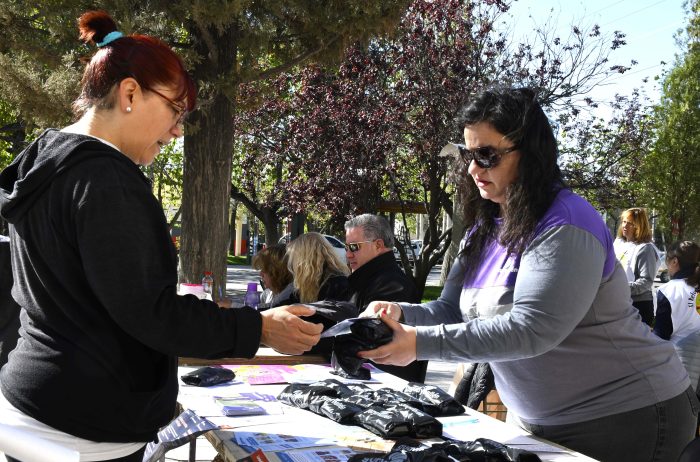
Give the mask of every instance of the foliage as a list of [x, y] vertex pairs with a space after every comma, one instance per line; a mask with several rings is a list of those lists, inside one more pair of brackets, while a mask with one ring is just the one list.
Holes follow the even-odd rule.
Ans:
[[700, 238], [700, 210], [697, 205], [700, 200], [700, 110], [700, 28], [700, 1], [696, 0], [689, 6], [689, 23], [685, 34], [678, 37], [680, 42], [686, 43], [686, 52], [678, 58], [674, 66], [663, 80], [663, 94], [660, 104], [656, 107], [655, 118], [657, 130], [657, 137], [651, 154], [646, 158], [642, 168], [639, 182], [645, 190], [647, 199], [657, 210], [661, 221], [671, 233], [666, 236], [667, 240], [696, 239]]
[[266, 86], [274, 90], [257, 110], [242, 112], [235, 125], [240, 131], [241, 178], [235, 179], [236, 192], [248, 197], [261, 212], [272, 208], [278, 216], [297, 212], [329, 214], [336, 227], [349, 216], [361, 212], [377, 212], [383, 198], [399, 202], [420, 201], [428, 212], [423, 251], [412, 269], [405, 258], [404, 266], [421, 290], [430, 269], [446, 251], [452, 229], [442, 227], [442, 213], [452, 214], [452, 185], [449, 173], [465, 176], [464, 166], [439, 154], [447, 142], [462, 139], [462, 129], [456, 119], [459, 110], [469, 95], [495, 82], [537, 85], [546, 105], [576, 109], [574, 97], [589, 90], [595, 83], [624, 68], [608, 68], [607, 51], [623, 44], [621, 33], [605, 38], [598, 28], [573, 28], [570, 39], [551, 38], [542, 30], [538, 42], [512, 45], [496, 26], [508, 8], [506, 2], [415, 1], [410, 5], [394, 38], [372, 41], [368, 47], [349, 47], [340, 68], [309, 66], [283, 76]]
[[248, 265], [248, 260], [247, 256], [237, 256], [230, 254], [228, 254], [227, 259], [227, 264], [230, 265], [241, 266]]
[[600, 117], [581, 117], [575, 111], [560, 115], [562, 143], [560, 143], [561, 157], [561, 166], [569, 186], [584, 197], [597, 208], [616, 215], [618, 210], [628, 208], [632, 205], [638, 206], [651, 205], [645, 204], [642, 192], [637, 181], [640, 175], [640, 166], [651, 147], [649, 141], [653, 136], [653, 121], [649, 106], [636, 90], [629, 97], [617, 96], [612, 105], [613, 113], [607, 120]]
[[[405, 6], [407, 0], [387, 0], [380, 2], [367, 2], [363, 0], [334, 0], [323, 2], [309, 2], [305, 0], [271, 0], [263, 2], [248, 0], [229, 2], [220, 0], [135, 2], [127, 0], [110, 0], [99, 5], [114, 16], [124, 33], [148, 33], [158, 36], [181, 52], [198, 84], [200, 106], [190, 118], [184, 142], [185, 153], [182, 214], [183, 234], [181, 258], [182, 278], [195, 280], [203, 268], [213, 268], [215, 280], [223, 280], [228, 230], [229, 189], [234, 135], [232, 124], [238, 84], [268, 78], [309, 60], [322, 61], [337, 60], [348, 44], [358, 40], [366, 42], [371, 36], [390, 32]], [[75, 20], [83, 10], [93, 8], [94, 4], [76, 0], [41, 1], [1, 0], [0, 9], [0, 96], [17, 110], [19, 118], [28, 122], [30, 128], [65, 125], [70, 118], [70, 103], [77, 95], [82, 58], [93, 52], [77, 42]]]
[[179, 206], [181, 202], [182, 192], [183, 160], [183, 152], [181, 140], [173, 140], [170, 144], [164, 147], [151, 165], [145, 169], [147, 175], [152, 179], [154, 187], [154, 193], [170, 221], [171, 227], [179, 218]]

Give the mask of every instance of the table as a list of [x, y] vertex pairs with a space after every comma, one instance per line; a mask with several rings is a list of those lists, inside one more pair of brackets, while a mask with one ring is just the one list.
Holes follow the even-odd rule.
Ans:
[[[237, 417], [223, 417], [212, 396], [231, 396], [243, 392], [254, 392], [277, 396], [287, 383], [256, 385], [238, 382], [230, 385], [207, 388], [200, 388], [180, 384], [179, 404], [185, 409], [189, 409], [221, 426], [219, 430], [207, 432], [206, 437], [216, 449], [224, 462], [234, 462], [250, 454], [235, 442], [237, 437], [258, 435], [262, 440], [275, 441], [278, 435], [287, 435], [287, 440], [313, 438], [306, 448], [273, 450], [266, 450], [265, 455], [270, 462], [284, 462], [308, 460], [314, 462], [339, 456], [351, 449], [366, 452], [373, 450], [389, 451], [395, 442], [386, 440], [358, 426], [342, 425], [308, 411], [273, 402], [269, 415]], [[461, 440], [467, 441], [482, 437], [537, 453], [544, 462], [596, 462], [590, 458], [533, 436], [521, 429], [467, 408], [465, 415], [438, 418], [443, 424], [443, 433]], [[248, 365], [227, 365], [236, 371], [238, 378], [252, 377], [252, 381], [263, 381], [273, 376], [276, 370], [289, 370], [294, 381], [317, 380], [339, 377], [329, 374], [329, 366], [314, 364], [282, 365]], [[378, 388], [387, 386], [402, 389], [405, 381], [377, 369], [372, 369], [373, 382], [366, 384]], [[193, 367], [181, 367], [178, 376], [190, 371]]]
[[201, 366], [226, 364], [247, 365], [259, 364], [270, 365], [288, 365], [311, 364], [328, 364], [329, 362], [324, 356], [311, 354], [303, 355], [289, 355], [278, 352], [268, 347], [262, 347], [258, 349], [255, 357], [249, 359], [245, 358], [229, 358], [207, 359], [183, 357], [179, 357], [179, 366]]

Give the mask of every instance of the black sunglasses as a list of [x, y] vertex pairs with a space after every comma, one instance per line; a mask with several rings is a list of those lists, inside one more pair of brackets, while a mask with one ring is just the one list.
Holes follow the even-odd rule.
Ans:
[[357, 252], [360, 248], [361, 244], [368, 243], [376, 241], [376, 239], [374, 240], [369, 240], [351, 243], [346, 243], [345, 246], [346, 251], [353, 252]]
[[459, 153], [466, 165], [469, 165], [473, 159], [479, 167], [485, 169], [495, 168], [500, 162], [504, 155], [517, 150], [518, 146], [516, 145], [511, 147], [503, 149], [497, 149], [490, 146], [478, 147], [474, 149], [468, 149], [463, 146], [459, 146]]

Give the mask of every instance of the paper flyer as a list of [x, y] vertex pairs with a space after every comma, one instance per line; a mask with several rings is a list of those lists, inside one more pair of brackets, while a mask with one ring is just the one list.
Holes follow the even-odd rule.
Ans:
[[327, 439], [315, 437], [306, 437], [297, 435], [279, 434], [255, 432], [236, 431], [232, 441], [247, 452], [252, 452], [259, 448], [265, 452], [269, 452], [303, 448], [308, 448], [321, 445]]
[[282, 462], [345, 462], [356, 452], [349, 448], [330, 447], [328, 448], [305, 449], [283, 452], [285, 453], [275, 453], [276, 457]]
[[235, 371], [237, 379], [252, 385], [276, 384], [289, 383], [290, 377], [304, 369], [305, 365], [290, 366], [286, 365], [243, 365], [239, 366], [227, 366]]

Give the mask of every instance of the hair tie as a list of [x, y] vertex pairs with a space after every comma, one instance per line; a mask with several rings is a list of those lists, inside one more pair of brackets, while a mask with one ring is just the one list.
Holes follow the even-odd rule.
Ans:
[[97, 42], [96, 44], [98, 48], [99, 48], [103, 47], [120, 38], [123, 37], [123, 33], [119, 31], [112, 31], [105, 36], [101, 42]]

